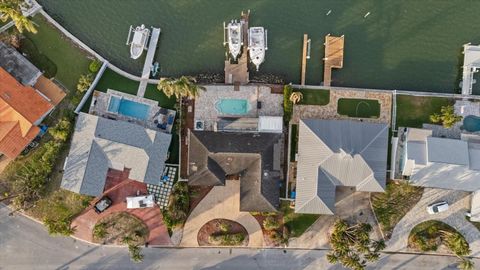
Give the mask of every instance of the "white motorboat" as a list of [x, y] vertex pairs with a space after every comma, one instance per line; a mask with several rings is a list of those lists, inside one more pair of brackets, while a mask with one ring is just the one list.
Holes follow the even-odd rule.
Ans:
[[226, 29], [228, 38], [227, 40], [229, 51], [233, 58], [235, 61], [240, 54], [243, 43], [243, 35], [242, 22], [240, 22], [232, 20], [227, 26]]
[[144, 50], [148, 49], [146, 43], [147, 45], [148, 38], [150, 34], [150, 30], [143, 25], [139, 26], [138, 26], [134, 29], [130, 28], [129, 38], [127, 39], [130, 39], [130, 35], [132, 31], [133, 33], [133, 37], [130, 43], [128, 41], [126, 45], [130, 45], [130, 50], [131, 58], [136, 59], [140, 57]]
[[268, 48], [267, 43], [267, 31], [262, 27], [250, 27], [249, 30], [249, 42], [248, 47], [250, 60], [256, 67], [257, 71], [259, 70], [259, 66], [264, 62], [265, 56], [265, 52]]

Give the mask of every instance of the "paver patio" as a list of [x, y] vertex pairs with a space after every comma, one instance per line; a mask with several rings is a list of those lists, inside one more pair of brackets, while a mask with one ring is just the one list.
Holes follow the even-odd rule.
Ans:
[[247, 212], [240, 212], [240, 180], [225, 180], [225, 186], [215, 186], [212, 189], [194, 209], [189, 216], [184, 226], [183, 233], [183, 237], [180, 246], [185, 247], [198, 247], [197, 235], [201, 227], [210, 220], [219, 218], [232, 220], [241, 224], [247, 231], [249, 235], [249, 240], [248, 247], [263, 247], [263, 236], [261, 228], [259, 224], [253, 216]]
[[98, 215], [91, 206], [73, 220], [72, 225], [75, 229], [74, 236], [87, 241], [92, 242], [92, 231], [96, 223], [103, 218], [111, 214], [124, 211], [135, 216], [143, 221], [149, 230], [149, 236], [147, 240], [148, 244], [152, 246], [168, 246], [172, 245], [167, 228], [164, 224], [162, 215], [158, 206], [141, 209], [126, 209], [126, 196], [134, 196], [138, 193], [143, 194], [147, 194], [146, 184], [136, 181], [125, 179], [123, 172], [113, 171], [108, 174], [106, 187], [110, 188], [103, 194], [108, 196], [113, 202], [112, 206]]

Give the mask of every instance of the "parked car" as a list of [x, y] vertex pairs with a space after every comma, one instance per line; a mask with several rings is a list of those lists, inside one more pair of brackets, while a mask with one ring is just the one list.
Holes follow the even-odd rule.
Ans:
[[112, 205], [112, 201], [109, 197], [105, 196], [104, 195], [94, 206], [94, 210], [99, 214], [106, 210], [107, 209]]
[[445, 201], [441, 201], [432, 204], [428, 206], [427, 207], [427, 212], [430, 214], [435, 214], [446, 211], [449, 207], [449, 204]]

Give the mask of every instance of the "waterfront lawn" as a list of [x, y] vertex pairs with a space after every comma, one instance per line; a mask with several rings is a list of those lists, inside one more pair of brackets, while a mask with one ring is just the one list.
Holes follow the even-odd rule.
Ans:
[[290, 154], [290, 161], [295, 161], [295, 156], [297, 152], [298, 144], [298, 125], [293, 124], [292, 126], [291, 124], [291, 138], [290, 145], [291, 149]]
[[365, 99], [361, 99], [339, 98], [337, 106], [337, 110], [338, 114], [350, 117], [367, 118], [378, 118], [380, 114], [380, 104], [377, 100]]
[[406, 182], [401, 182], [389, 181], [387, 184], [386, 189], [384, 193], [372, 193], [371, 198], [373, 209], [383, 231], [388, 238], [396, 225], [412, 207], [416, 205], [421, 198], [424, 188], [412, 186]]
[[423, 123], [430, 123], [429, 117], [434, 113], [440, 112], [442, 106], [453, 105], [454, 99], [450, 98], [436, 97], [422, 97], [402, 95], [397, 95], [397, 112], [396, 127], [412, 127], [421, 128]]
[[328, 104], [330, 100], [330, 92], [329, 90], [317, 89], [300, 89], [295, 91], [300, 91], [303, 95], [303, 99], [297, 104], [302, 105], [318, 105], [322, 106]]
[[144, 97], [148, 99], [150, 99], [158, 101], [160, 106], [163, 108], [171, 109], [175, 109], [176, 100], [177, 99], [173, 96], [169, 98], [161, 91], [157, 89], [157, 85], [155, 84], [148, 84], [147, 88], [146, 89]]
[[288, 229], [290, 237], [299, 237], [317, 220], [320, 215], [312, 214], [300, 214], [294, 213], [294, 209], [290, 208], [290, 203], [287, 201], [281, 201], [281, 210], [283, 214], [284, 224]]
[[[34, 45], [38, 51], [38, 55], [36, 55], [32, 61], [35, 63], [35, 58], [43, 58], [43, 60], [48, 59], [56, 65], [57, 70], [55, 78], [62, 83], [65, 87], [71, 91], [74, 91], [80, 75], [88, 71], [88, 66], [90, 62], [89, 55], [84, 51], [75, 46], [71, 41], [62, 35], [62, 33], [48, 23], [43, 16], [38, 15], [33, 18], [34, 23], [37, 25], [38, 34], [24, 33], [25, 36], [32, 44], [26, 46], [30, 46], [30, 48]], [[42, 68], [42, 63], [38, 68]]]
[[116, 90], [127, 94], [136, 95], [139, 86], [139, 82], [132, 80], [120, 75], [112, 70], [107, 68], [103, 74], [95, 88], [97, 90], [103, 92], [107, 92], [108, 89]]

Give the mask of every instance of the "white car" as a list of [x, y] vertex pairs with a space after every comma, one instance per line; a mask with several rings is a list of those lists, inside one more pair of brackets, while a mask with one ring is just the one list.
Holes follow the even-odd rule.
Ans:
[[437, 202], [430, 205], [426, 208], [428, 213], [431, 214], [435, 214], [446, 211], [449, 207], [449, 204], [445, 201], [439, 201], [441, 202]]

